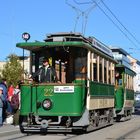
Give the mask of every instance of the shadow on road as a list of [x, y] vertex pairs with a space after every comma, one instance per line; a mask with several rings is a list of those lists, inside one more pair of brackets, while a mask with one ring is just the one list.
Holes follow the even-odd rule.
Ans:
[[132, 114], [136, 115], [140, 115], [140, 108], [135, 108], [135, 112]]

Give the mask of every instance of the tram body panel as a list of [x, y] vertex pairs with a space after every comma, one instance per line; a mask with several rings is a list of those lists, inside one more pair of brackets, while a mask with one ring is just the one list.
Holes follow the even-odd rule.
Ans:
[[[56, 85], [57, 86], [51, 85], [46, 85], [24, 86], [23, 84], [22, 88], [21, 101], [21, 109], [20, 114], [23, 115], [28, 115], [32, 112], [34, 115], [45, 116], [45, 115], [50, 116], [81, 116], [83, 112], [85, 101], [85, 90], [82, 85], [60, 85], [62, 86]], [[43, 101], [48, 98], [51, 102], [51, 107], [48, 109], [44, 109], [43, 105]], [[62, 91], [64, 92], [58, 91], [60, 87], [60, 90], [64, 90]]]

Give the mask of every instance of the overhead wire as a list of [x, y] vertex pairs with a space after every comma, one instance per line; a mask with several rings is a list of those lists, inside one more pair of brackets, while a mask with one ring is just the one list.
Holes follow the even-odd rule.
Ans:
[[101, 2], [105, 7], [112, 15], [119, 23], [128, 33], [139, 45], [140, 43], [140, 41], [129, 31], [117, 17], [105, 3], [103, 0], [101, 0]]
[[[138, 47], [135, 43], [140, 44], [140, 41], [129, 31], [117, 17], [105, 3], [105, 2], [102, 1], [104, 0], [99, 0], [97, 3], [96, 0], [92, 0], [85, 2], [78, 2], [77, 0], [73, 0], [75, 3], [79, 5], [84, 4], [93, 4], [94, 2], [94, 6], [93, 6], [85, 11], [83, 11], [79, 9], [68, 3], [67, 4], [77, 11], [77, 15], [78, 14], [77, 18], [77, 22], [75, 24], [75, 29], [76, 31], [76, 26], [78, 21], [81, 15], [83, 17], [85, 16], [86, 21], [85, 22], [85, 27], [83, 27], [83, 24], [84, 20], [82, 23], [82, 33], [85, 33], [86, 23], [87, 25], [87, 19], [90, 12], [93, 8], [97, 6], [103, 13], [113, 24], [126, 38], [130, 41], [133, 46]], [[116, 23], [104, 10], [99, 4], [101, 2], [104, 6], [111, 14], [116, 20], [123, 28], [122, 28], [117, 24]], [[78, 13], [79, 11], [80, 13], [79, 15]], [[126, 32], [123, 31], [125, 30]], [[135, 40], [135, 42], [133, 41], [134, 40]], [[65, 0], [67, 1], [69, 0]], [[87, 15], [86, 13], [87, 11]], [[131, 38], [130, 37], [131, 35]], [[132, 39], [133, 38], [133, 40]]]
[[103, 12], [106, 17], [114, 24], [114, 27], [115, 25], [117, 29], [120, 30], [120, 31], [131, 43], [132, 44], [136, 47], [138, 47], [134, 42], [133, 40], [129, 38], [127, 34], [119, 27], [121, 26], [118, 26], [108, 14], [102, 9], [96, 1], [92, 0], [97, 6], [101, 11], [102, 12]]
[[94, 0], [93, 0], [86, 2], [77, 2], [76, 0], [72, 0], [77, 4], [89, 4], [93, 3], [97, 4], [95, 5], [98, 6], [98, 7], [105, 15], [112, 23], [116, 26], [127, 39], [136, 47], [137, 47], [137, 46], [131, 38], [130, 40], [130, 37], [126, 34], [129, 34], [139, 45], [140, 43], [140, 41], [127, 29], [117, 17], [110, 9], [105, 3], [105, 2], [102, 1], [104, 0], [100, 0], [100, 1], [104, 6], [112, 15], [118, 22], [123, 28], [127, 33], [126, 33], [120, 28], [121, 27], [114, 22], [116, 21], [112, 21], [114, 20], [108, 15], [107, 14], [103, 9], [103, 8], [100, 7], [98, 3]]
[[77, 4], [92, 4], [92, 1], [82, 2], [77, 2], [76, 0], [72, 0]]

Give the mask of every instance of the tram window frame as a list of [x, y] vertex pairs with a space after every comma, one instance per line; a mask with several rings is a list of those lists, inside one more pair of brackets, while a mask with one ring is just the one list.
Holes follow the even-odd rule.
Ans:
[[[34, 68], [35, 71], [34, 72], [41, 67], [43, 62], [43, 58], [47, 56], [49, 58], [51, 58], [51, 55], [49, 51], [48, 50], [44, 51], [44, 49], [40, 49], [42, 50], [36, 52], [32, 52], [32, 59], [31, 66], [33, 67], [34, 65], [35, 69]], [[51, 65], [52, 65], [52, 64], [51, 63]], [[32, 71], [33, 73], [33, 70]]]
[[74, 66], [74, 79], [78, 79], [76, 80], [81, 79], [79, 80], [83, 79], [82, 80], [87, 78], [87, 50], [83, 48], [75, 48], [78, 50], [73, 52], [75, 52], [74, 57], [74, 64], [73, 62]]
[[105, 72], [104, 71], [104, 66], [105, 62], [104, 64], [105, 60], [106, 59], [102, 58], [102, 82], [104, 83], [105, 82], [104, 79]]
[[102, 63], [103, 65], [102, 61], [103, 59], [100, 55], [99, 60], [99, 81], [102, 82], [103, 82], [103, 69], [102, 71], [103, 67]]
[[90, 62], [90, 69], [91, 71], [90, 76], [92, 81], [94, 81], [94, 61], [95, 61], [94, 57], [94, 53], [92, 52], [90, 56], [91, 61]]
[[106, 63], [106, 69], [107, 67], [106, 72], [106, 80], [108, 85], [109, 83], [109, 60], [107, 60]]
[[128, 74], [126, 74], [126, 87], [127, 89], [129, 84], [128, 83]]
[[130, 75], [130, 89], [132, 89], [131, 77]]
[[134, 77], [132, 75], [132, 89], [134, 89], [134, 83], [133, 85], [134, 81]]
[[[54, 51], [54, 48], [50, 49], [51, 48], [47, 49], [46, 48], [44, 49], [44, 48], [39, 51], [35, 51], [31, 52], [31, 56], [30, 69], [31, 74], [35, 73], [42, 65], [44, 56], [45, 57], [48, 57], [49, 59], [50, 65], [54, 67], [55, 68], [57, 75], [57, 76], [59, 80], [60, 81], [64, 83], [66, 82], [66, 77], [65, 66], [64, 67], [61, 65], [66, 65], [65, 64], [65, 60], [62, 59], [66, 57], [63, 57], [65, 56], [61, 57], [61, 54], [57, 55], [53, 55], [57, 53], [55, 52], [54, 54], [55, 49]], [[56, 67], [56, 61], [59, 61], [57, 62], [61, 61], [61, 64], [59, 63], [57, 67], [58, 67], [56, 71]], [[39, 81], [39, 77], [40, 76], [36, 77], [36, 81]], [[60, 52], [62, 52], [61, 49]]]
[[100, 78], [99, 80], [100, 76], [100, 57], [101, 56], [97, 55], [97, 82], [100, 82]]
[[113, 62], [110, 62], [110, 70], [111, 74], [110, 77], [111, 81], [111, 85], [114, 85], [114, 66]]
[[123, 82], [122, 79], [123, 81], [122, 77], [122, 73], [121, 73], [118, 71], [116, 71], [115, 78], [115, 84], [116, 84], [120, 86], [122, 86]]
[[113, 66], [112, 73], [112, 79], [113, 77], [112, 81], [112, 85], [115, 85], [115, 65], [116, 64], [112, 63], [112, 68]]
[[90, 57], [91, 59], [91, 69], [94, 69], [90, 71], [94, 73], [92, 74], [91, 72], [91, 79], [95, 81], [108, 84], [115, 85], [115, 65], [111, 60], [107, 59], [100, 55], [95, 53], [92, 53]]
[[132, 76], [128, 74], [128, 80], [127, 78], [128, 82], [128, 89], [133, 89], [133, 79], [132, 81], [133, 77]]
[[31, 52], [31, 56], [30, 65], [30, 72], [31, 74], [35, 72], [35, 53], [33, 52]]
[[107, 75], [106, 77], [107, 71], [107, 61], [108, 60], [104, 59], [104, 83], [107, 83]]
[[96, 60], [93, 64], [93, 73], [94, 81], [97, 81], [97, 55], [98, 54], [94, 53], [94, 59]]
[[109, 84], [111, 84], [111, 62], [109, 60], [109, 65], [108, 78]]
[[133, 77], [131, 75], [130, 78], [130, 82], [131, 84], [130, 89], [133, 89], [133, 79], [132, 81]]
[[128, 89], [130, 89], [130, 75], [128, 75]]
[[114, 79], [114, 75], [115, 77], [114, 72], [114, 65], [112, 61], [109, 61], [109, 66], [108, 79], [108, 83], [112, 85], [114, 85], [115, 84]]

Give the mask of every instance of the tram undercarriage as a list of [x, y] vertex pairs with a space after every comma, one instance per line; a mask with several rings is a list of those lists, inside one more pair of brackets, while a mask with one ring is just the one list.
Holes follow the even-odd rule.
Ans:
[[20, 125], [20, 129], [22, 133], [34, 133], [38, 132], [49, 133], [49, 132], [70, 133], [88, 132], [94, 130], [107, 126], [112, 125], [114, 121], [113, 120], [113, 108], [109, 108], [111, 109], [102, 109], [94, 110], [90, 111], [86, 110], [85, 111], [81, 117], [65, 116], [47, 116], [49, 117], [43, 116], [35, 116], [32, 114], [31, 113], [28, 117], [24, 116], [20, 116], [20, 121], [21, 121]]

